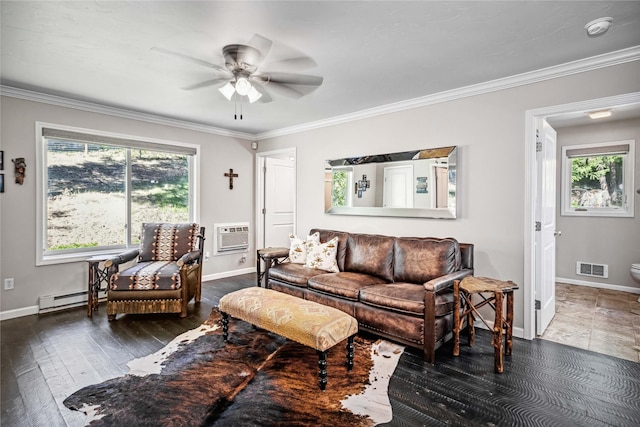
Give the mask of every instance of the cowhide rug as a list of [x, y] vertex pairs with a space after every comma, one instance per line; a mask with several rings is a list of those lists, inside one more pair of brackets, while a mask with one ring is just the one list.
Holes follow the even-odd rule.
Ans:
[[214, 308], [209, 319], [200, 327], [180, 335], [164, 348], [149, 356], [129, 362], [130, 371], [127, 375], [83, 388], [64, 400], [65, 407], [87, 413], [87, 424], [94, 426], [274, 426], [370, 426], [390, 421], [392, 416], [387, 390], [389, 380], [404, 348], [385, 341], [372, 342], [356, 336], [354, 370], [346, 370], [346, 345], [339, 344], [328, 352], [328, 382], [326, 392], [318, 388], [318, 358], [315, 350], [258, 329], [238, 319], [231, 319], [229, 341], [225, 344], [222, 337], [218, 311]]

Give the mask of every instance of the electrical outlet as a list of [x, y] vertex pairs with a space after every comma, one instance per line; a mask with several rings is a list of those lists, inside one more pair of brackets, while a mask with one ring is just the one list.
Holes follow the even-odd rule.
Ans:
[[4, 279], [4, 290], [10, 290], [14, 289], [14, 278], [8, 278]]

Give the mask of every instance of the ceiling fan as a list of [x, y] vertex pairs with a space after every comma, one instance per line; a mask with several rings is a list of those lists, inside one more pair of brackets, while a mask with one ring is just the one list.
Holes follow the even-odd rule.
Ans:
[[[267, 88], [282, 95], [294, 98], [299, 98], [311, 92], [321, 85], [323, 81], [323, 77], [311, 75], [262, 70], [258, 69], [272, 47], [272, 41], [259, 35], [255, 34], [247, 44], [230, 44], [223, 47], [224, 66], [219, 65], [180, 53], [157, 47], [151, 49], [168, 54], [211, 68], [216, 74], [214, 78], [183, 88], [187, 91], [225, 83], [219, 90], [228, 100], [242, 101], [246, 99], [251, 103], [258, 101], [265, 103], [273, 100]], [[304, 55], [300, 55], [269, 63], [272, 67], [295, 68], [309, 68], [318, 65], [312, 58]]]

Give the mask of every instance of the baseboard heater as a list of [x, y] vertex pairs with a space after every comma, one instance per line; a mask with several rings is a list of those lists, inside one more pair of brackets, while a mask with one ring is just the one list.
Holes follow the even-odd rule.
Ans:
[[39, 313], [45, 313], [53, 311], [85, 305], [86, 305], [88, 300], [87, 291], [81, 291], [72, 293], [53, 295], [39, 296]]
[[608, 278], [608, 265], [604, 264], [598, 264], [583, 262], [578, 261], [576, 267], [576, 274], [586, 276], [604, 278]]

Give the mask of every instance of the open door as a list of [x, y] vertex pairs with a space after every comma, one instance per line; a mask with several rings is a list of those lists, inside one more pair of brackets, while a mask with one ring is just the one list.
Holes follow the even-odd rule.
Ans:
[[543, 119], [539, 119], [537, 125], [537, 151], [536, 162], [538, 178], [536, 211], [535, 256], [536, 263], [535, 290], [536, 318], [536, 334], [541, 336], [555, 315], [555, 293], [556, 227], [556, 131]]

